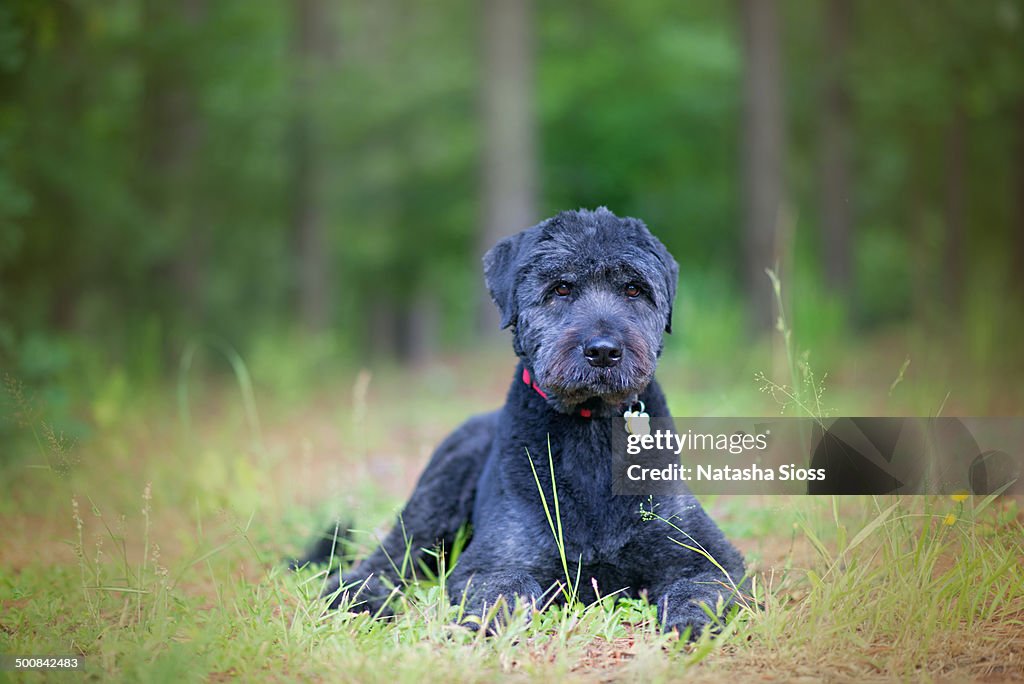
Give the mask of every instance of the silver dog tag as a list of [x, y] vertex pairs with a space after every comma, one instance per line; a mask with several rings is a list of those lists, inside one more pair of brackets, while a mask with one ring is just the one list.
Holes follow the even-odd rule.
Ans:
[[624, 412], [623, 416], [625, 420], [625, 430], [630, 434], [643, 436], [650, 434], [650, 425], [649, 421], [650, 417], [646, 412], [644, 403], [640, 401], [638, 410], [632, 410], [632, 406]]

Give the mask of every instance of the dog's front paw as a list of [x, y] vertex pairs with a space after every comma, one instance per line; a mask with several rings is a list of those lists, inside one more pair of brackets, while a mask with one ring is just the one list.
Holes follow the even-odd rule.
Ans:
[[682, 636], [686, 636], [691, 641], [696, 640], [705, 630], [717, 628], [717, 622], [700, 603], [691, 600], [662, 600], [658, 606], [658, 619], [663, 631], [668, 632], [675, 630]]
[[536, 580], [526, 572], [509, 572], [479, 573], [464, 580], [456, 580], [450, 590], [453, 603], [464, 603], [466, 610], [460, 624], [474, 630], [485, 628], [488, 634], [494, 634], [500, 631], [510, 620], [517, 604], [526, 604], [533, 605], [543, 592]]
[[689, 631], [689, 640], [695, 640], [705, 631], [717, 631], [736, 607], [735, 584], [731, 592], [729, 586], [722, 582], [720, 573], [708, 572], [676, 580], [655, 589], [654, 594], [657, 598], [657, 608], [659, 621], [664, 631], [678, 630], [681, 636]]

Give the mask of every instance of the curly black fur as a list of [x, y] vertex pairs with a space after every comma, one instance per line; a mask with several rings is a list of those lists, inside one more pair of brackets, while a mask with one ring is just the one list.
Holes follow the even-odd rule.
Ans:
[[[562, 600], [552, 589], [567, 580], [538, 490], [537, 478], [551, 505], [550, 446], [571, 580], [578, 574], [581, 600], [593, 601], [595, 585], [602, 595], [636, 596], [644, 592], [656, 604], [663, 627], [701, 631], [710, 620], [698, 604], [732, 600], [721, 572], [704, 557], [670, 540], [674, 531], [661, 521], [643, 520], [640, 509], [653, 507], [660, 517], [670, 519], [702, 546], [738, 581], [744, 573], [743, 560], [692, 495], [643, 497], [611, 495], [611, 418], [639, 398], [653, 417], [671, 416], [654, 374], [664, 332], [670, 332], [678, 266], [665, 248], [638, 219], [619, 218], [604, 209], [565, 212], [499, 243], [484, 258], [485, 279], [505, 327], [512, 327], [514, 348], [520, 360], [503, 408], [468, 420], [440, 445], [423, 473], [396, 526], [373, 553], [347, 571], [332, 576], [326, 592], [337, 606], [347, 595], [355, 608], [387, 614], [390, 589], [406, 580], [396, 572], [411, 537], [413, 561], [428, 560], [431, 548], [451, 549], [460, 528], [469, 523], [474, 531], [448, 581], [450, 600], [465, 603], [469, 614], [480, 616], [498, 602]], [[608, 339], [619, 355], [612, 364], [594, 364], [585, 352], [589, 339]]]

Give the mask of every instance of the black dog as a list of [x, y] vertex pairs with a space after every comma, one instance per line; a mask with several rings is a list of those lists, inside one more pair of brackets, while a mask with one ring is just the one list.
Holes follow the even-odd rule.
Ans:
[[[710, 621], [699, 602], [714, 607], [721, 596], [731, 602], [728, 579], [707, 558], [672, 541], [670, 536], [693, 547], [697, 541], [738, 583], [744, 572], [742, 558], [692, 496], [612, 496], [610, 431], [623, 422], [607, 420], [642, 402], [651, 417], [671, 416], [654, 374], [664, 332], [670, 331], [678, 268], [672, 256], [638, 219], [620, 219], [604, 208], [593, 211], [564, 212], [495, 246], [484, 258], [485, 279], [505, 327], [512, 326], [519, 363], [503, 409], [470, 419], [443, 442], [430, 460], [397, 524], [372, 554], [345, 573], [332, 575], [326, 591], [336, 607], [348, 595], [355, 609], [387, 613], [386, 598], [436, 546], [450, 551], [459, 530], [469, 522], [473, 533], [449, 578], [449, 596], [454, 603], [465, 601], [468, 614], [482, 617], [490, 606], [526, 601], [563, 600], [555, 591], [567, 578], [537, 483], [553, 512], [552, 462], [568, 573], [584, 602], [617, 591], [628, 597], [645, 592], [656, 603], [663, 628], [699, 631]], [[652, 509], [691, 537], [687, 539], [660, 520], [643, 519], [642, 509]], [[410, 539], [413, 557], [403, 562]]]

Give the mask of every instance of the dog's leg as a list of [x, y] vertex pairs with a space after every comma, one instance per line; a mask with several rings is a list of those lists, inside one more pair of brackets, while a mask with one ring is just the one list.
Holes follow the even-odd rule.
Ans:
[[347, 603], [351, 609], [386, 614], [390, 612], [385, 604], [393, 589], [412, 577], [421, 560], [430, 560], [427, 552], [439, 546], [450, 552], [459, 529], [469, 521], [480, 472], [492, 445], [496, 414], [487, 414], [472, 418], [455, 431], [438, 447], [420, 478], [409, 500], [395, 525], [371, 554], [348, 571], [336, 573], [328, 579], [323, 596], [331, 598], [331, 608]]

